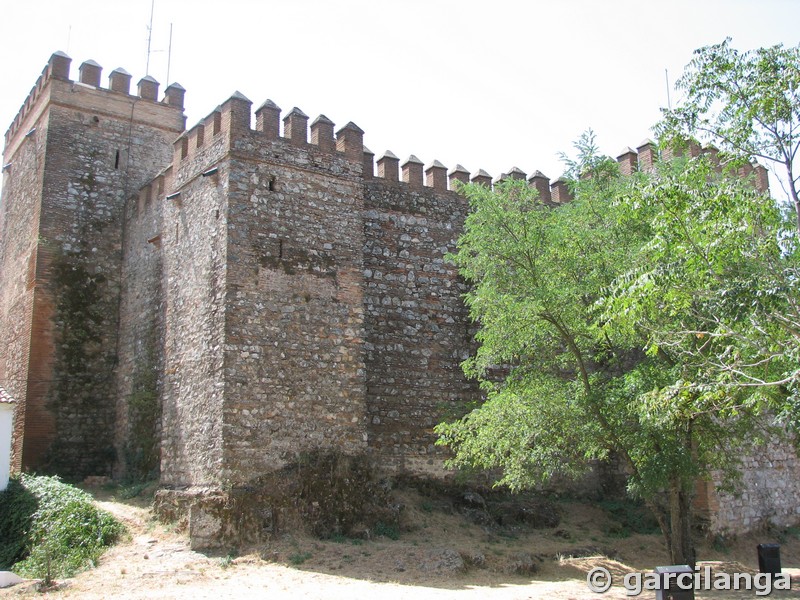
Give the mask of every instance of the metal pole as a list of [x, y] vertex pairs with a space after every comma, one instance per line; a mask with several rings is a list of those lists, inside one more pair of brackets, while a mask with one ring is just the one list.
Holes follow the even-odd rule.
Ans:
[[170, 86], [170, 76], [171, 58], [172, 44], [173, 24], [170, 22], [169, 44], [168, 51], [168, 58], [167, 71], [166, 84]]
[[665, 69], [665, 77], [666, 81], [667, 97], [668, 109], [671, 110], [670, 88], [669, 83], [668, 71], [669, 70]]
[[149, 75], [149, 66], [151, 51], [151, 42], [152, 36], [153, 22], [154, 8], [155, 0], [152, 0], [151, 6], [151, 10], [150, 21], [148, 31], [147, 52], [146, 71], [146, 75]]

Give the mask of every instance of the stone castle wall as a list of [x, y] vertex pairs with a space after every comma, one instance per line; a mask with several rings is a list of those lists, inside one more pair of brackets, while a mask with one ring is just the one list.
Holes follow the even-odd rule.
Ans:
[[[10, 164], [2, 208], [5, 218], [15, 221], [17, 212], [28, 211], [31, 221], [2, 240], [4, 248], [28, 246], [28, 269], [10, 273], [24, 272], [33, 299], [4, 299], [2, 312], [17, 319], [20, 337], [29, 340], [28, 360], [21, 369], [26, 388], [8, 385], [20, 399], [16, 420], [24, 438], [14, 458], [21, 467], [55, 471], [71, 477], [109, 472], [114, 462], [115, 382], [122, 231], [122, 208], [127, 196], [155, 175], [171, 155], [171, 139], [183, 129], [182, 108], [154, 102], [154, 98], [130, 95], [119, 82], [119, 70], [111, 74], [112, 89], [99, 88], [100, 66], [89, 60], [80, 67], [80, 81], [69, 80], [70, 58], [55, 53], [8, 132], [3, 163]], [[16, 308], [26, 302], [31, 305], [26, 314]]]
[[710, 531], [721, 533], [737, 533], [749, 531], [768, 524], [777, 527], [796, 526], [800, 520], [800, 461], [793, 443], [789, 440], [772, 439], [766, 445], [747, 449], [742, 459], [741, 480], [737, 492], [733, 493], [719, 489], [720, 475], [716, 472], [710, 481], [700, 486], [696, 504], [700, 514], [709, 520]]
[[[206, 451], [189, 452], [206, 472], [231, 483], [243, 483], [283, 466], [307, 450], [332, 448], [352, 454], [371, 451], [391, 470], [440, 471], [442, 452], [434, 449], [432, 428], [445, 411], [477, 398], [476, 385], [466, 382], [459, 366], [471, 339], [461, 295], [466, 289], [443, 256], [454, 249], [467, 203], [454, 192], [423, 186], [421, 165], [417, 182], [375, 179], [357, 127], [348, 124], [334, 140], [332, 123], [322, 116], [308, 129], [306, 116], [296, 108], [284, 118], [284, 136], [280, 135], [279, 109], [269, 101], [256, 112], [256, 129], [250, 129], [250, 102], [237, 94], [175, 142], [174, 160], [164, 177], [163, 221], [191, 222], [183, 235], [190, 247], [175, 251], [179, 244], [165, 223], [160, 248], [165, 257], [166, 345], [191, 349], [192, 357], [165, 354], [162, 481], [170, 485], [213, 486], [215, 479], [180, 467], [172, 446], [203, 438]], [[224, 322], [224, 370], [212, 381], [189, 365], [203, 364], [196, 354], [210, 345], [192, 332], [199, 322], [212, 329]], [[196, 253], [213, 248], [222, 235], [227, 253], [214, 265]], [[204, 297], [217, 296], [223, 288], [226, 300], [212, 312], [202, 309]], [[167, 275], [172, 259], [179, 268], [193, 270], [180, 277]], [[225, 224], [224, 233], [207, 227], [214, 221]], [[214, 386], [224, 389], [223, 401], [215, 400]], [[206, 197], [215, 188], [223, 191], [216, 199]], [[222, 423], [222, 438], [212, 427]]]
[[163, 288], [164, 259], [161, 249], [164, 205], [149, 188], [136, 196], [130, 197], [124, 207], [122, 272], [120, 292], [115, 440], [117, 459], [114, 475], [148, 477], [160, 470], [160, 450], [164, 370], [165, 302]]
[[399, 470], [421, 473], [441, 471], [443, 450], [434, 446], [436, 437], [433, 428], [446, 412], [456, 413], [467, 401], [479, 399], [478, 385], [465, 379], [460, 365], [473, 347], [473, 331], [461, 296], [468, 290], [454, 266], [444, 258], [448, 252], [454, 252], [467, 210], [466, 199], [452, 192], [423, 187], [421, 177], [415, 184], [377, 179], [365, 183], [364, 244], [365, 309], [367, 338], [367, 399], [369, 446], [381, 456], [381, 462]]
[[274, 470], [297, 458], [299, 453], [319, 448], [336, 448], [347, 454], [358, 454], [366, 450], [364, 338], [362, 255], [363, 247], [361, 165], [324, 148], [306, 143], [305, 126], [302, 140], [271, 139], [261, 132], [250, 131], [236, 139], [228, 165], [231, 177], [228, 249], [229, 255], [226, 336], [225, 468], [231, 480], [239, 481]]
[[[251, 115], [251, 102], [237, 92], [196, 126], [184, 131], [181, 86], [170, 86], [159, 103], [157, 81], [142, 78], [137, 96], [129, 93], [130, 76], [118, 69], [112, 73], [108, 90], [99, 87], [100, 67], [89, 60], [81, 66], [79, 82], [69, 80], [69, 58], [56, 53], [6, 135], [5, 173], [0, 211], [2, 286], [0, 290], [0, 326], [11, 340], [0, 352], [0, 383], [19, 399], [15, 453], [18, 467], [50, 467], [67, 475], [106, 474], [145, 476], [159, 471], [162, 485], [173, 488], [243, 486], [319, 448], [355, 455], [369, 452], [386, 471], [442, 476], [443, 450], [435, 446], [434, 425], [480, 397], [477, 385], [464, 377], [459, 364], [474, 350], [474, 332], [462, 299], [467, 287], [445, 255], [455, 251], [468, 206], [452, 188], [471, 177], [460, 165], [450, 171], [435, 161], [427, 169], [413, 156], [402, 164], [389, 152], [377, 160], [363, 145], [363, 132], [351, 122], [334, 134], [334, 124], [321, 114], [313, 123], [297, 108], [280, 120], [280, 109], [268, 100]], [[798, 459], [777, 446], [766, 458], [745, 464], [746, 497], [715, 496], [716, 529], [740, 529], [765, 519], [789, 523], [794, 513]], [[548, 204], [569, 201], [567, 186], [536, 172], [527, 179]], [[651, 142], [618, 157], [623, 174], [652, 167], [656, 151]], [[470, 180], [491, 186], [492, 177], [480, 170]], [[500, 177], [527, 178], [518, 168]]]
[[[0, 380], [11, 396], [17, 399], [16, 408], [18, 415], [24, 415], [29, 381], [33, 380], [34, 387], [44, 377], [37, 370], [29, 371], [32, 336], [40, 334], [43, 322], [32, 323], [36, 275], [39, 218], [41, 210], [41, 190], [44, 168], [42, 139], [46, 139], [47, 119], [32, 116], [24, 123], [30, 129], [37, 128], [34, 134], [12, 148], [7, 146], [4, 161], [2, 196], [0, 203], [0, 270], [3, 279], [0, 288], [0, 331], [4, 340], [0, 345]], [[13, 450], [14, 470], [21, 470], [25, 422], [20, 416], [14, 419]], [[51, 419], [41, 414], [31, 419], [40, 430], [34, 437], [51, 429]]]
[[163, 413], [161, 449], [161, 480], [166, 485], [218, 485], [222, 480], [223, 454], [223, 423], [226, 298], [227, 250], [228, 172], [222, 169], [214, 175], [203, 175], [213, 166], [226, 158], [230, 139], [214, 131], [212, 122], [205, 144], [198, 148], [196, 138], [190, 155], [186, 135], [175, 142], [171, 168], [165, 172], [162, 187], [159, 179], [151, 186], [155, 201], [162, 203], [163, 217], [161, 239], [164, 267], [162, 282], [165, 305]]

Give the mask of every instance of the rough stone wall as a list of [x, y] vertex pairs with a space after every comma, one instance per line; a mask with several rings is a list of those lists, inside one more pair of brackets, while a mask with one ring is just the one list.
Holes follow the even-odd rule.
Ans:
[[123, 237], [123, 257], [119, 325], [115, 443], [117, 457], [115, 476], [154, 478], [160, 470], [161, 423], [164, 361], [165, 311], [162, 276], [163, 272], [162, 242], [163, 206], [157, 189], [149, 187], [136, 196], [131, 196], [126, 204]]
[[388, 467], [415, 473], [425, 472], [441, 474], [442, 449], [434, 446], [436, 437], [432, 429], [448, 413], [462, 412], [465, 402], [479, 398], [478, 385], [466, 379], [459, 365], [472, 351], [474, 334], [462, 297], [467, 289], [454, 266], [445, 259], [446, 253], [454, 251], [467, 211], [466, 200], [452, 192], [435, 192], [430, 189], [412, 189], [407, 183], [376, 180], [366, 183], [364, 269], [366, 286], [365, 313], [367, 336], [367, 391], [369, 446]]
[[230, 166], [230, 206], [228, 224], [228, 286], [226, 330], [225, 473], [232, 482], [240, 482], [273, 471], [311, 449], [336, 449], [348, 455], [366, 451], [362, 250], [363, 246], [361, 164], [310, 144], [268, 139], [260, 132], [250, 132], [236, 141]]
[[116, 385], [114, 370], [116, 364], [122, 229], [122, 208], [125, 197], [152, 177], [171, 156], [171, 139], [182, 124], [181, 113], [163, 115], [160, 123], [138, 121], [150, 115], [136, 113], [139, 106], [147, 106], [136, 98], [54, 80], [51, 101], [40, 234], [43, 239], [37, 265], [37, 277], [42, 279], [43, 294], [34, 311], [52, 309], [53, 335], [53, 386], [44, 400], [46, 409], [55, 417], [55, 431], [42, 465], [67, 475], [110, 474], [115, 458], [113, 441]]
[[115, 155], [109, 156], [105, 138], [119, 136], [110, 121], [101, 125], [83, 112], [55, 107], [51, 110], [40, 234], [43, 239], [37, 267], [37, 277], [42, 276], [42, 295], [37, 294], [35, 312], [51, 312], [54, 351], [53, 362], [53, 385], [44, 400], [46, 409], [55, 418], [55, 427], [45, 455], [37, 463], [49, 470], [72, 475], [93, 473], [109, 474], [114, 458], [112, 442], [114, 389], [112, 377], [116, 356], [116, 311], [118, 299], [120, 226], [119, 192], [114, 190], [124, 186], [119, 173], [112, 173]]
[[[31, 334], [34, 297], [39, 215], [41, 208], [41, 190], [44, 162], [41, 148], [47, 137], [47, 118], [39, 114], [25, 122], [26, 129], [36, 128], [35, 134], [6, 149], [3, 164], [12, 164], [3, 174], [3, 186], [0, 198], [0, 301], [0, 330], [2, 337], [0, 344], [0, 384], [17, 400], [12, 447], [12, 465], [16, 472], [22, 468], [23, 443], [31, 444], [24, 437], [27, 392], [30, 378], [34, 387], [42, 376], [37, 372], [29, 373]], [[31, 415], [28, 425], [38, 437], [52, 429], [52, 420], [45, 414]]]
[[[165, 174], [163, 191], [155, 201], [162, 203], [163, 218], [161, 233], [165, 311], [164, 370], [161, 456], [161, 482], [166, 486], [217, 485], [222, 483], [222, 466], [223, 404], [225, 389], [223, 365], [225, 344], [226, 248], [229, 177], [224, 163], [229, 141], [224, 132], [209, 131], [199, 148], [197, 136], [193, 138], [189, 152], [187, 135], [176, 142], [172, 168]], [[213, 175], [203, 176], [215, 164], [220, 169]]]
[[742, 476], [738, 493], [732, 494], [718, 489], [719, 477], [715, 475], [712, 481], [699, 486], [696, 508], [708, 519], [711, 531], [724, 534], [734, 534], [745, 533], [769, 525], [781, 527], [794, 526], [800, 522], [800, 460], [793, 445], [788, 441], [772, 440], [765, 447], [748, 449], [742, 461]]
[[[113, 373], [117, 356], [117, 327], [121, 257], [121, 210], [126, 194], [152, 177], [171, 155], [171, 140], [183, 127], [182, 109], [68, 80], [69, 58], [54, 56], [6, 136], [6, 157], [43, 173], [40, 185], [26, 183], [20, 188], [5, 186], [3, 200], [11, 206], [31, 202], [29, 227], [36, 242], [35, 254], [23, 268], [19, 254], [4, 241], [4, 252], [15, 253], [17, 264], [2, 274], [3, 281], [26, 277], [34, 291], [29, 318], [19, 318], [19, 335], [31, 340], [28, 361], [14, 360], [28, 382], [18, 410], [18, 423], [24, 432], [20, 466], [75, 477], [91, 474], [110, 474], [115, 457], [113, 442], [116, 385]], [[21, 154], [29, 146], [36, 147], [26, 160]]]

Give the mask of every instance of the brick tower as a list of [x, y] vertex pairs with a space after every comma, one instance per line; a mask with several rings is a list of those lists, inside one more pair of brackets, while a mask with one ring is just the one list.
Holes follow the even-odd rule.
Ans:
[[115, 368], [123, 230], [121, 220], [126, 199], [172, 159], [172, 141], [184, 130], [183, 90], [177, 83], [167, 88], [163, 101], [158, 101], [158, 83], [150, 76], [139, 80], [138, 93], [130, 94], [131, 76], [121, 68], [110, 72], [108, 89], [100, 87], [102, 67], [90, 59], [81, 65], [77, 82], [70, 79], [70, 58], [59, 51], [53, 55], [5, 136], [2, 198], [0, 202], [0, 328], [5, 338], [0, 346], [0, 384], [18, 399], [13, 452], [15, 469], [51, 470], [70, 477], [110, 473], [114, 460]]

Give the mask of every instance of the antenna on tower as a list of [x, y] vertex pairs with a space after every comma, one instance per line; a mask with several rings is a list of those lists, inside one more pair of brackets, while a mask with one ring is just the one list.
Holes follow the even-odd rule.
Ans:
[[147, 50], [146, 71], [146, 75], [149, 75], [149, 66], [151, 51], [151, 45], [153, 24], [154, 8], [155, 0], [152, 0], [151, 5], [151, 12], [149, 25], [148, 30]]
[[174, 24], [170, 23], [170, 28], [169, 41], [168, 52], [167, 71], [166, 84], [169, 85], [170, 83], [170, 73], [171, 61], [172, 43], [173, 25]]
[[665, 69], [666, 88], [667, 94], [667, 99], [668, 109], [670, 110], [672, 109], [671, 105], [670, 92], [669, 80], [668, 73], [668, 69]]

